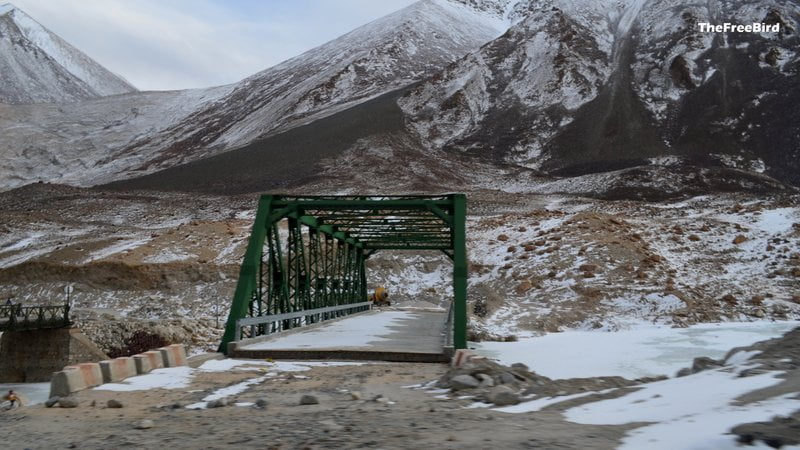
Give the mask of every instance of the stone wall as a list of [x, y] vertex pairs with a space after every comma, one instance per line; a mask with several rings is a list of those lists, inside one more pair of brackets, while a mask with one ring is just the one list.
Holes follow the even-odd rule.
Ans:
[[0, 338], [0, 382], [10, 383], [27, 382], [45, 382], [50, 381], [53, 372], [60, 371], [65, 366], [87, 362], [93, 362], [108, 359], [108, 356], [104, 353], [77, 328], [65, 329], [36, 330], [28, 331], [5, 331]]

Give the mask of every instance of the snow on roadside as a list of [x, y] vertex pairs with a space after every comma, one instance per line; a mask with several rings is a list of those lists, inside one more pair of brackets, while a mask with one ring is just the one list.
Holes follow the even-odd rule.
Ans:
[[649, 376], [673, 375], [680, 369], [690, 365], [693, 358], [701, 356], [721, 358], [730, 348], [749, 345], [755, 342], [779, 336], [800, 325], [799, 321], [763, 322], [747, 323], [700, 324], [686, 328], [670, 328], [662, 326], [642, 325], [629, 330], [612, 332], [592, 331], [570, 331], [523, 339], [516, 342], [483, 342], [474, 344], [478, 353], [497, 359], [503, 364], [524, 363], [537, 373], [552, 378], [572, 378], [616, 375], [631, 379]]
[[93, 389], [123, 392], [157, 389], [174, 389], [187, 388], [196, 374], [200, 372], [222, 372], [234, 370], [269, 370], [266, 375], [244, 381], [235, 385], [220, 389], [208, 396], [213, 397], [203, 402], [241, 393], [251, 385], [260, 383], [269, 378], [277, 376], [282, 372], [296, 372], [309, 370], [313, 367], [330, 367], [368, 364], [368, 362], [309, 361], [296, 362], [292, 361], [281, 361], [275, 362], [252, 360], [223, 359], [207, 361], [197, 368], [183, 367], [156, 369], [148, 374], [131, 377], [119, 383], [109, 383], [99, 386]]
[[271, 372], [266, 375], [246, 380], [242, 382], [216, 390], [213, 393], [206, 396], [200, 401], [186, 406], [187, 409], [206, 409], [208, 406], [208, 402], [225, 398], [242, 393], [248, 389], [252, 385], [260, 384], [269, 378], [276, 376], [278, 374]]
[[118, 383], [107, 383], [93, 389], [98, 390], [105, 390], [122, 392], [127, 391], [134, 391], [156, 389], [178, 389], [188, 387], [194, 375], [194, 369], [187, 367], [170, 368], [156, 369], [147, 374], [128, 378], [122, 382]]
[[778, 384], [782, 381], [775, 372], [745, 377], [741, 377], [738, 370], [731, 372], [729, 368], [704, 371], [693, 375], [645, 384], [642, 389], [619, 398], [599, 401], [578, 406], [565, 411], [565, 416], [569, 421], [583, 424], [610, 425], [640, 422], [656, 422], [628, 432], [619, 449], [734, 448], [734, 438], [726, 434], [733, 426], [743, 423], [768, 420], [777, 415], [788, 415], [800, 408], [800, 401], [795, 394], [789, 394], [754, 403], [742, 405], [736, 404], [736, 399], [746, 393]]

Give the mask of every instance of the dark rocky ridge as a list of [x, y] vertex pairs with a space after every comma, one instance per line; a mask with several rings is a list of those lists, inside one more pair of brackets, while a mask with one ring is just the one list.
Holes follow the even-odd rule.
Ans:
[[301, 185], [314, 179], [319, 173], [318, 162], [325, 158], [335, 158], [354, 145], [357, 140], [376, 134], [387, 134], [402, 129], [402, 114], [395, 102], [404, 90], [386, 94], [340, 113], [262, 140], [236, 150], [164, 170], [142, 177], [112, 183], [102, 187], [121, 190], [140, 189], [191, 191], [231, 194], [266, 191]]

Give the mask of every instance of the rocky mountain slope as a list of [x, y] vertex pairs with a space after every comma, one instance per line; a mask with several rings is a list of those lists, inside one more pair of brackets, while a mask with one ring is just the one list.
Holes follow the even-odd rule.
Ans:
[[[399, 102], [420, 140], [431, 147], [475, 155], [569, 176], [617, 169], [644, 164], [690, 164], [733, 167], [766, 174], [792, 184], [800, 184], [800, 152], [797, 102], [800, 88], [797, 81], [800, 7], [793, 1], [714, 1], [699, 5], [667, 0], [612, 2], [555, 0], [533, 3], [525, 18], [501, 37], [415, 88]], [[700, 33], [698, 22], [780, 23], [780, 33]]]
[[[741, 1], [689, 5], [673, 0], [627, 1], [548, 0], [423, 0], [232, 86], [192, 91], [134, 94], [64, 106], [0, 106], [0, 123], [10, 144], [1, 148], [0, 186], [11, 187], [39, 180], [86, 186], [157, 173], [120, 186], [232, 192], [260, 191], [290, 184], [297, 178], [370, 178], [384, 172], [408, 181], [405, 188], [430, 187], [447, 179], [461, 186], [537, 192], [592, 192], [593, 187], [624, 184], [633, 192], [646, 178], [677, 184], [708, 186], [715, 190], [772, 190], [782, 183], [799, 184], [800, 165], [798, 92], [798, 4], [786, 1], [753, 2]], [[699, 33], [698, 22], [776, 23], [782, 27], [779, 33]], [[419, 159], [427, 162], [411, 172], [406, 171]], [[551, 177], [582, 177], [574, 182]], [[679, 186], [670, 191], [697, 191]], [[343, 159], [352, 168], [341, 171]], [[276, 170], [285, 166], [303, 170]]]
[[[289, 188], [312, 182], [321, 190], [372, 190], [376, 179], [392, 179], [395, 188], [408, 190], [501, 189], [511, 192], [569, 193], [606, 198], [658, 199], [720, 191], [774, 192], [787, 189], [782, 183], [797, 184], [797, 109], [792, 106], [797, 90], [797, 64], [790, 49], [799, 41], [794, 31], [798, 8], [790, 3], [710, 3], [702, 8], [669, 1], [629, 2], [602, 2], [554, 0], [547, 2], [471, 2], [513, 26], [504, 34], [419, 84], [342, 112], [236, 150], [115, 185], [120, 188], [154, 188], [225, 193], [237, 193]], [[745, 23], [759, 19], [783, 24], [783, 33], [738, 35], [728, 39], [696, 31], [699, 20], [717, 21], [728, 16]], [[778, 67], [764, 62], [760, 52], [773, 47], [788, 59]], [[683, 85], [677, 69], [670, 69], [673, 62], [691, 64], [692, 86]]]
[[1, 4], [0, 9], [0, 103], [20, 104], [25, 103], [72, 102], [110, 95], [135, 92], [135, 88], [119, 76], [112, 73], [47, 29], [12, 4]]
[[7, 188], [38, 180], [54, 181], [86, 186], [148, 173], [245, 145], [258, 138], [303, 124], [428, 77], [450, 63], [494, 38], [504, 30], [506, 20], [497, 12], [477, 9], [455, 0], [422, 0], [404, 9], [359, 28], [330, 42], [232, 85], [213, 89], [159, 93], [145, 93], [86, 102], [73, 106], [50, 105], [0, 108], [0, 129], [6, 130], [5, 144], [1, 146], [0, 187]]

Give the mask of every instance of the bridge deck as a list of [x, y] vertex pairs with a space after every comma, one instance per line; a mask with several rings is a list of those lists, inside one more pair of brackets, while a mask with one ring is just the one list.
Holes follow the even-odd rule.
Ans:
[[241, 358], [307, 359], [346, 359], [418, 362], [447, 362], [450, 354], [444, 349], [447, 314], [443, 312], [419, 311], [381, 311], [373, 310], [338, 320], [325, 322], [305, 328], [273, 335], [265, 339], [244, 340], [234, 344], [229, 356]]

